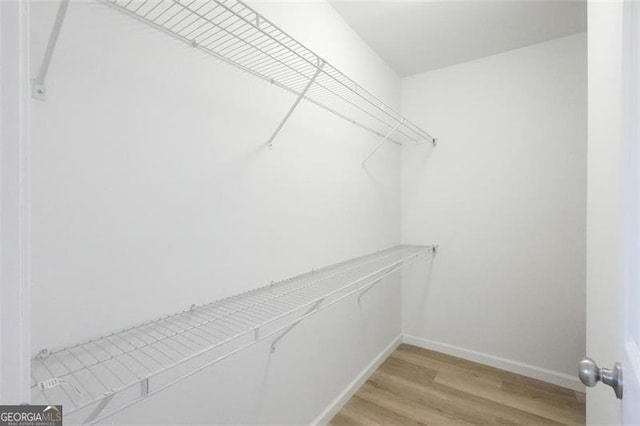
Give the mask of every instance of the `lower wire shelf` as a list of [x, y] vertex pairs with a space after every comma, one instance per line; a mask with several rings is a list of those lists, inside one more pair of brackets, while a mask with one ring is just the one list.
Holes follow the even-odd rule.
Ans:
[[84, 423], [93, 423], [112, 415], [264, 339], [272, 338], [271, 350], [275, 351], [280, 341], [289, 331], [306, 318], [356, 293], [363, 294], [384, 278], [406, 266], [422, 256], [436, 252], [437, 246], [399, 246], [316, 270], [248, 292], [200, 306], [193, 305], [190, 309], [141, 324], [92, 340], [54, 351], [43, 350], [31, 360], [32, 404], [62, 404], [66, 415], [83, 410]]

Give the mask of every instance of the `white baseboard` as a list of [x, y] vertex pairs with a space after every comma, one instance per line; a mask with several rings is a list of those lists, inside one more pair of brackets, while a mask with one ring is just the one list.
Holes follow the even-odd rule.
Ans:
[[444, 343], [405, 334], [402, 338], [403, 343], [408, 344], [443, 353], [467, 360], [476, 362], [493, 367], [522, 375], [581, 392], [585, 392], [585, 388], [578, 379], [577, 377], [563, 373], [538, 367], [512, 360], [491, 355], [467, 349]]
[[454, 356], [543, 381], [563, 387], [578, 391], [585, 392], [585, 388], [576, 377], [559, 372], [538, 367], [512, 360], [491, 355], [467, 349], [444, 343], [405, 334], [397, 337], [368, 365], [361, 372], [329, 405], [311, 424], [321, 426], [328, 424], [331, 420], [375, 371], [400, 344], [404, 343]]
[[389, 356], [402, 342], [402, 336], [399, 335], [369, 364], [361, 372], [329, 405], [311, 424], [318, 426], [323, 426], [329, 423], [331, 420], [367, 380]]

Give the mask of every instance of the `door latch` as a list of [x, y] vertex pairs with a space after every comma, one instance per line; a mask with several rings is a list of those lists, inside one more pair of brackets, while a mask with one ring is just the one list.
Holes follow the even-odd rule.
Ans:
[[617, 361], [612, 369], [600, 368], [597, 365], [592, 359], [587, 357], [579, 362], [579, 378], [583, 384], [589, 387], [593, 387], [600, 381], [603, 383], [612, 387], [617, 398], [622, 400], [623, 392], [623, 380], [622, 367], [620, 363]]

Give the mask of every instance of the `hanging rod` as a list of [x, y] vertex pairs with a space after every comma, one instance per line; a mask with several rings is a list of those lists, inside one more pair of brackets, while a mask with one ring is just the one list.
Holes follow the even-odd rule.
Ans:
[[307, 273], [251, 291], [208, 304], [191, 307], [184, 311], [141, 324], [95, 339], [54, 351], [43, 350], [32, 359], [32, 403], [37, 404], [63, 404], [67, 415], [82, 410], [90, 411], [84, 423], [96, 423], [141, 401], [246, 348], [266, 339], [272, 339], [272, 351], [284, 336], [305, 319], [353, 295], [364, 292], [387, 276], [423, 257], [434, 252], [434, 246], [399, 246]]
[[[251, 8], [239, 0], [100, 0], [105, 3], [208, 54], [218, 58], [316, 105], [380, 137], [384, 137], [397, 125], [394, 135], [388, 139], [396, 144], [434, 142], [435, 138], [430, 135], [326, 61]], [[296, 102], [275, 133], [287, 119], [298, 102]]]

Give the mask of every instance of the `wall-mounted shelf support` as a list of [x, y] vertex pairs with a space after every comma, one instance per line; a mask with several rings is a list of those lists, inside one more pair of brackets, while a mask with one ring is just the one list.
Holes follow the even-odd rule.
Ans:
[[362, 163], [362, 167], [365, 167], [366, 163], [381, 147], [392, 135], [404, 121], [404, 119], [401, 119], [385, 136], [378, 144], [367, 156], [363, 161]]
[[277, 343], [282, 339], [290, 332], [308, 316], [314, 311], [318, 310], [324, 299], [320, 299], [315, 303], [301, 316], [299, 320], [294, 322], [290, 325], [275, 339], [273, 341], [271, 345], [271, 353], [274, 353], [276, 349]]
[[99, 416], [100, 413], [104, 411], [104, 410], [109, 404], [115, 395], [113, 393], [108, 395], [100, 401], [84, 420], [82, 424], [90, 424], [95, 418]]
[[46, 100], [46, 90], [45, 81], [52, 58], [69, 4], [69, 0], [61, 0], [58, 9], [54, 23], [47, 45], [39, 71], [35, 79], [32, 80], [32, 95], [34, 99], [41, 100]]
[[400, 269], [400, 265], [396, 265], [391, 268], [383, 275], [372, 282], [368, 284], [364, 287], [363, 288], [357, 298], [358, 303], [360, 303], [363, 296], [365, 294], [370, 290], [377, 284], [390, 275]]
[[150, 379], [146, 378], [141, 381], [141, 397], [145, 397], [148, 396], [149, 392], [149, 380]]
[[305, 96], [308, 91], [318, 76], [320, 72], [324, 66], [325, 62], [322, 60], [318, 59], [317, 69], [314, 74], [305, 87], [302, 92], [300, 92], [297, 98], [293, 104], [268, 141], [268, 146], [271, 150], [273, 147], [273, 141], [284, 125], [288, 120], [300, 102]]

